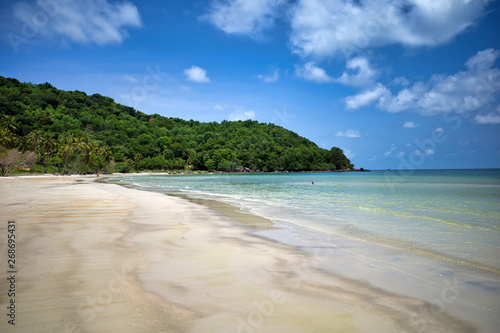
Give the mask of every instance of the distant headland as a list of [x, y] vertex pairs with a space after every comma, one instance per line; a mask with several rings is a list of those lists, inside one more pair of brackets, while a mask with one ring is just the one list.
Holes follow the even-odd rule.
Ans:
[[289, 130], [271, 123], [261, 123], [252, 120], [240, 121], [204, 122], [167, 117], [156, 114], [148, 115], [131, 107], [115, 103], [113, 99], [97, 94], [89, 95], [80, 91], [65, 91], [56, 88], [49, 83], [38, 84], [22, 83], [16, 79], [0, 77], [0, 168], [3, 176], [16, 172], [72, 174], [156, 171], [166, 171], [178, 173], [203, 172], [237, 172], [241, 173], [260, 172], [369, 171], [362, 168], [356, 169], [340, 148], [334, 146], [329, 150], [321, 148], [311, 141]]

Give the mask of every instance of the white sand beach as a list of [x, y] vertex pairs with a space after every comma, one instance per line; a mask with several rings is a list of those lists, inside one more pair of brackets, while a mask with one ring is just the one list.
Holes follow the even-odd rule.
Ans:
[[[323, 332], [474, 332], [475, 328], [468, 323], [443, 313], [437, 316], [426, 310], [430, 305], [419, 300], [394, 294], [372, 287], [367, 282], [355, 281], [315, 270], [315, 259], [299, 249], [255, 235], [251, 226], [199, 204], [184, 199], [96, 181], [95, 177], [58, 177], [5, 178], [0, 180], [0, 253], [1, 262], [0, 299], [3, 312], [0, 327], [1, 332]], [[16, 231], [15, 297], [9, 297], [7, 226], [8, 221], [15, 221]], [[15, 299], [15, 325], [10, 324], [7, 307], [11, 299]], [[253, 219], [250, 214], [240, 219]]]

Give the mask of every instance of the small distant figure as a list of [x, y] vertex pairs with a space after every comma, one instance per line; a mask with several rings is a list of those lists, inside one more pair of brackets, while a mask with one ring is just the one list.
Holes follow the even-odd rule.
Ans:
[[99, 173], [96, 173], [96, 178], [100, 177], [99, 176]]
[[313, 183], [312, 181], [312, 185], [315, 185], [314, 181]]

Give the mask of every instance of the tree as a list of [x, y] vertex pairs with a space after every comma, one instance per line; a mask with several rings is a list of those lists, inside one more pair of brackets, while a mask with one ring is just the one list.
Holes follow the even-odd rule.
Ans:
[[[40, 143], [41, 142], [43, 137], [43, 133], [39, 130], [35, 130], [31, 132], [25, 137], [24, 144], [24, 150], [31, 150], [36, 153], [38, 152], [38, 148]], [[34, 169], [34, 165], [36, 164], [36, 160], [35, 162], [30, 168], [30, 172], [33, 173]]]
[[36, 153], [31, 151], [26, 151], [22, 153], [22, 158], [21, 158], [23, 166], [29, 167], [31, 171], [36, 163], [37, 159]]
[[352, 168], [353, 166], [348, 158], [344, 155], [343, 150], [337, 147], [333, 147], [330, 151], [331, 155], [331, 161], [334, 165], [337, 170]]
[[50, 160], [50, 158], [54, 156], [54, 154], [56, 151], [57, 143], [55, 139], [54, 139], [52, 135], [44, 135], [41, 140], [40, 146], [41, 150], [42, 163], [44, 164], [44, 173], [47, 173]]
[[74, 136], [69, 136], [65, 141], [60, 147], [59, 152], [60, 156], [64, 159], [63, 174], [66, 174], [67, 170], [68, 161], [71, 155], [75, 153], [77, 149], [77, 142]]
[[1, 145], [7, 148], [13, 148], [16, 146], [18, 141], [16, 136], [15, 136], [13, 132], [6, 128], [0, 128], [0, 145]]
[[3, 115], [0, 119], [0, 128], [5, 129], [13, 133], [15, 133], [17, 129], [18, 128], [16, 123], [15, 116], [7, 115]]
[[21, 154], [17, 149], [13, 149], [9, 150], [2, 146], [0, 146], [0, 172], [2, 177], [5, 177], [9, 175], [11, 171], [21, 165], [22, 161], [21, 160]]

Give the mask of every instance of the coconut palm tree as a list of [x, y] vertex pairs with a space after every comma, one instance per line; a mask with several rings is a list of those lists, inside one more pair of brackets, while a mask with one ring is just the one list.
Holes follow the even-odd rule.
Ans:
[[11, 133], [15, 133], [17, 129], [17, 126], [15, 122], [15, 116], [7, 115], [3, 115], [0, 119], [0, 128], [7, 129], [7, 130], [13, 132]]
[[[38, 153], [38, 149], [41, 142], [42, 142], [43, 134], [40, 130], [35, 130], [31, 132], [25, 137], [25, 138], [23, 146], [23, 150], [26, 151], [30, 150], [36, 153]], [[30, 168], [30, 172], [33, 173], [34, 163]]]
[[60, 147], [59, 152], [60, 156], [64, 159], [63, 174], [66, 174], [69, 157], [74, 154], [77, 150], [77, 142], [75, 137], [73, 136], [69, 136]]
[[6, 128], [0, 128], [0, 146], [2, 146], [8, 149], [12, 149], [12, 148], [16, 147], [18, 140], [14, 133], [8, 129]]
[[44, 173], [47, 173], [49, 162], [51, 157], [53, 157], [55, 152], [57, 151], [57, 142], [53, 137], [52, 135], [44, 135], [42, 138], [40, 145], [41, 151], [42, 162], [44, 165]]
[[102, 147], [103, 151], [101, 155], [103, 158], [104, 163], [104, 167], [106, 171], [109, 171], [108, 168], [112, 160], [112, 154], [111, 150], [107, 147]]

